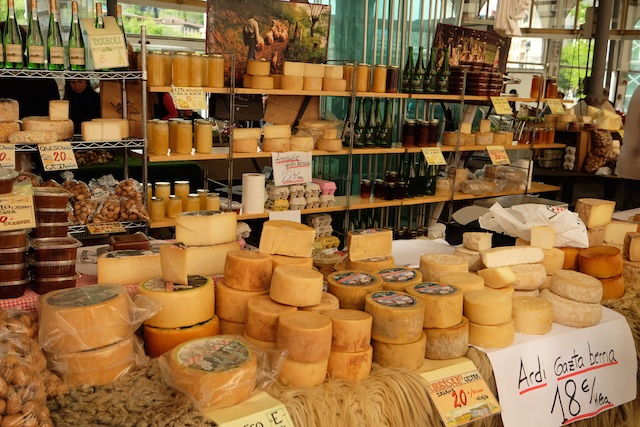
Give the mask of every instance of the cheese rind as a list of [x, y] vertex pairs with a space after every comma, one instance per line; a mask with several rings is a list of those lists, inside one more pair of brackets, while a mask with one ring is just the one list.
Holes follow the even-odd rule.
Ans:
[[324, 78], [333, 79], [342, 79], [343, 75], [343, 66], [339, 65], [324, 65], [324, 72], [323, 76]]
[[383, 290], [400, 291], [404, 291], [409, 287], [416, 285], [422, 282], [422, 275], [418, 270], [405, 267], [392, 267], [381, 269], [373, 272], [383, 279]]
[[0, 142], [7, 142], [12, 134], [20, 131], [20, 126], [19, 122], [12, 122], [4, 123], [0, 122]]
[[365, 349], [357, 352], [347, 352], [331, 351], [328, 361], [327, 372], [330, 378], [359, 382], [367, 378], [371, 370], [373, 354], [373, 350], [372, 346], [368, 345]]
[[263, 150], [267, 152], [283, 152], [290, 151], [290, 138], [267, 138], [263, 140]]
[[512, 313], [512, 298], [505, 293], [494, 290], [479, 290], [468, 292], [464, 294], [464, 316], [472, 323], [483, 325], [496, 325], [506, 323], [511, 319]]
[[57, 133], [53, 131], [19, 131], [11, 133], [8, 137], [8, 142], [13, 144], [20, 143], [42, 143], [57, 142]]
[[432, 281], [437, 282], [442, 275], [449, 273], [467, 273], [469, 270], [469, 262], [465, 259], [454, 255], [442, 254], [425, 254], [420, 257], [420, 271], [425, 281]]
[[484, 279], [476, 274], [472, 273], [450, 273], [442, 275], [439, 279], [439, 282], [445, 285], [450, 285], [460, 289], [463, 294], [469, 291], [475, 290], [479, 290], [484, 289]]
[[489, 249], [492, 247], [492, 233], [480, 232], [464, 232], [463, 235], [463, 247], [470, 250], [477, 251], [481, 251]]
[[305, 307], [300, 307], [299, 310], [309, 311], [313, 311], [317, 312], [322, 313], [329, 310], [336, 310], [340, 308], [338, 298], [332, 294], [327, 292], [323, 292], [322, 295], [321, 302], [317, 305]]
[[604, 245], [604, 237], [605, 227], [595, 227], [587, 229], [588, 245], [590, 247]]
[[538, 297], [540, 293], [540, 289], [535, 289], [533, 290], [514, 290], [512, 297], [520, 297], [518, 296], [527, 297]]
[[19, 128], [15, 130], [32, 131], [55, 131], [57, 134], [57, 140], [59, 141], [68, 139], [73, 137], [74, 131], [74, 125], [72, 120], [50, 120], [49, 117], [32, 116], [22, 118], [22, 125], [17, 127]]
[[589, 275], [579, 272], [568, 270], [560, 270], [553, 274], [549, 289], [557, 295], [576, 301], [587, 303], [600, 303], [603, 291], [601, 282], [597, 279]]
[[604, 243], [620, 246], [625, 245], [625, 237], [627, 233], [637, 233], [640, 229], [638, 224], [633, 222], [619, 221], [615, 220], [605, 225], [604, 230]]
[[624, 295], [625, 291], [625, 280], [623, 275], [615, 277], [606, 279], [599, 279], [602, 285], [603, 291], [602, 296], [602, 300], [611, 299], [619, 299]]
[[634, 262], [640, 261], [640, 232], [626, 232], [623, 243], [623, 252], [624, 258]]
[[288, 221], [278, 220], [272, 220], [264, 222], [260, 240], [259, 249], [261, 253], [275, 254], [296, 257], [311, 257], [316, 231], [311, 227], [301, 224]]
[[246, 65], [246, 73], [252, 76], [270, 76], [270, 67], [271, 63], [267, 61], [263, 61], [259, 60], [249, 59]]
[[258, 145], [259, 139], [239, 139], [233, 138], [233, 147], [232, 151], [236, 153], [254, 153], [258, 151]]
[[510, 266], [511, 269], [517, 277], [517, 281], [512, 285], [515, 290], [527, 291], [537, 289], [543, 285], [546, 282], [547, 276], [546, 270], [542, 264], [519, 264]]
[[515, 338], [515, 328], [513, 320], [510, 320], [505, 323], [497, 325], [482, 325], [469, 322], [469, 343], [473, 345], [488, 348], [502, 348], [507, 347], [512, 344]]
[[323, 79], [322, 77], [314, 77], [304, 76], [303, 81], [303, 90], [306, 91], [322, 91]]
[[511, 268], [507, 266], [502, 267], [495, 267], [483, 269], [478, 271], [477, 274], [484, 279], [486, 286], [493, 288], [502, 288], [507, 287], [513, 285], [517, 281], [517, 277]]
[[366, 229], [350, 231], [347, 236], [348, 256], [351, 261], [356, 261], [374, 258], [383, 258], [392, 256], [392, 245], [393, 235], [392, 230], [386, 229]]
[[286, 358], [283, 363], [278, 377], [278, 381], [285, 386], [296, 387], [313, 387], [320, 386], [326, 378], [328, 366], [328, 358], [319, 362], [313, 363], [305, 363], [293, 361], [289, 358]]
[[463, 303], [463, 293], [456, 286], [424, 282], [406, 288], [407, 293], [421, 299], [425, 302], [425, 312], [423, 328], [447, 328], [452, 327], [462, 322]]
[[223, 335], [240, 335], [240, 336], [244, 335], [245, 324], [243, 323], [230, 321], [222, 319], [219, 319], [220, 323], [220, 334]]
[[344, 309], [325, 311], [323, 314], [331, 320], [332, 326], [332, 335], [331, 350], [341, 352], [358, 352], [365, 351], [369, 346], [373, 319], [370, 314], [358, 310]]
[[314, 150], [314, 141], [313, 137], [309, 136], [299, 135], [295, 135], [290, 137], [290, 151], [297, 151], [306, 152]]
[[208, 246], [186, 246], [178, 244], [169, 244], [160, 246], [160, 255], [162, 274], [163, 279], [168, 282], [183, 284], [187, 284], [189, 275], [209, 276], [223, 274], [225, 266], [225, 258], [229, 251], [239, 250], [240, 246], [237, 242]]
[[238, 290], [249, 291], [259, 291], [268, 289], [271, 282], [273, 263], [271, 255], [262, 253], [256, 251], [242, 250], [227, 251], [224, 267], [224, 276], [225, 284], [230, 287]]
[[601, 245], [579, 250], [578, 261], [580, 271], [596, 278], [608, 278], [617, 276], [622, 274], [623, 266], [623, 261], [622, 252], [616, 247], [605, 245]]
[[536, 297], [520, 296], [514, 296], [512, 300], [513, 312], [513, 319], [516, 332], [532, 335], [542, 335], [547, 333], [551, 330], [553, 321], [553, 309], [551, 305], [548, 301]]
[[426, 335], [421, 331], [418, 339], [412, 342], [407, 343], [397, 344], [379, 341], [374, 339], [372, 342], [373, 352], [373, 361], [382, 367], [393, 368], [400, 368], [415, 371], [421, 368], [424, 363], [426, 348]]
[[324, 64], [304, 63], [304, 77], [320, 78], [324, 77]]
[[277, 327], [279, 318], [283, 314], [297, 311], [296, 307], [284, 305], [274, 301], [267, 295], [252, 297], [247, 303], [247, 314], [245, 326], [245, 334], [255, 339], [262, 341], [275, 343]]
[[158, 357], [180, 344], [192, 339], [206, 337], [220, 334], [220, 323], [218, 317], [214, 315], [210, 320], [193, 326], [182, 328], [160, 328], [144, 325], [143, 334], [144, 332], [145, 352], [151, 357]]
[[253, 297], [269, 294], [269, 290], [247, 291], [238, 290], [227, 286], [223, 280], [217, 280], [215, 288], [215, 312], [221, 320], [245, 324], [248, 310], [247, 308], [248, 302]]
[[344, 270], [331, 273], [327, 278], [327, 291], [337, 297], [340, 302], [340, 308], [362, 310], [365, 308], [365, 299], [367, 295], [374, 292], [383, 290], [383, 283], [381, 278], [375, 274], [359, 270]]
[[392, 344], [403, 344], [415, 342], [421, 337], [426, 305], [422, 300], [402, 292], [380, 291], [367, 294], [365, 301], [365, 311], [373, 316], [372, 336], [374, 340]]
[[243, 140], [255, 139], [258, 140], [262, 137], [261, 128], [239, 128], [237, 129], [233, 129], [233, 135], [234, 139]]
[[275, 85], [275, 81], [273, 77], [269, 75], [264, 76], [252, 76], [250, 82], [250, 87], [253, 89], [261, 89], [270, 90], [274, 89]]
[[316, 148], [319, 150], [334, 152], [342, 150], [342, 140], [338, 138], [334, 139], [327, 139], [319, 138], [316, 144]]
[[328, 359], [331, 351], [332, 335], [332, 324], [330, 319], [326, 316], [319, 313], [304, 311], [297, 311], [295, 312], [283, 313], [279, 318], [277, 326], [276, 341], [276, 347], [285, 350], [289, 352], [287, 358], [297, 362], [308, 363], [317, 363]]
[[426, 336], [426, 348], [425, 357], [429, 359], [440, 360], [452, 359], [462, 357], [467, 353], [469, 344], [469, 323], [467, 319], [463, 317], [461, 323], [448, 328], [425, 328], [424, 332]]
[[481, 255], [479, 251], [472, 250], [462, 247], [458, 247], [454, 250], [453, 255], [458, 256], [467, 260], [469, 265], [469, 271], [475, 272], [484, 268], [484, 264], [482, 260]]
[[13, 99], [7, 98], [0, 98], [0, 123], [17, 122], [19, 119], [19, 105], [18, 101]]
[[246, 341], [255, 346], [263, 350], [276, 349], [276, 343], [274, 342], [262, 341], [257, 339], [250, 336], [244, 331], [242, 336]]
[[313, 257], [295, 257], [280, 255], [272, 255], [273, 269], [281, 265], [297, 266], [300, 267], [311, 269], [313, 268]]
[[540, 298], [547, 300], [552, 304], [554, 315], [554, 322], [568, 326], [581, 328], [596, 325], [602, 318], [602, 307], [600, 303], [585, 303], [571, 300], [555, 294], [552, 290], [545, 289], [540, 294]]
[[128, 250], [119, 250], [117, 251], [111, 251], [100, 255], [97, 259], [97, 279], [98, 283], [109, 283], [123, 285], [137, 284], [154, 277], [158, 276], [162, 273], [161, 266], [161, 259], [160, 254], [152, 251]]
[[285, 61], [283, 68], [283, 76], [304, 76], [305, 64], [302, 62]]
[[346, 91], [347, 84], [347, 80], [343, 79], [323, 78], [322, 81], [322, 91], [331, 91], [342, 92]]
[[540, 263], [545, 256], [541, 248], [529, 246], [508, 246], [506, 247], [498, 247], [486, 250], [481, 253], [483, 261], [486, 267], [493, 267], [508, 266], [520, 264]]
[[301, 75], [283, 75], [280, 80], [281, 89], [286, 90], [295, 91], [299, 91], [303, 90], [304, 81], [304, 77]]
[[565, 260], [565, 252], [558, 248], [552, 248], [550, 249], [543, 249], [544, 257], [541, 263], [545, 270], [547, 275], [552, 275], [557, 271], [563, 269], [564, 264]]
[[576, 202], [575, 211], [588, 228], [593, 228], [602, 227], [611, 222], [616, 203], [612, 201], [590, 198], [579, 198]]
[[391, 268], [395, 266], [395, 261], [394, 257], [390, 256], [389, 257], [379, 258], [374, 258], [362, 260], [354, 261], [350, 260], [347, 256], [346, 261], [346, 268], [350, 270], [360, 270], [370, 272], [374, 272], [382, 269], [386, 269]]
[[273, 270], [272, 280], [268, 293], [273, 300], [282, 304], [300, 307], [308, 307], [320, 304], [322, 300], [323, 288], [323, 278], [322, 274], [316, 271], [301, 267], [293, 266], [279, 266]]
[[207, 211], [196, 211], [194, 212], [184, 212], [176, 218], [175, 232], [177, 241], [183, 243], [188, 246], [206, 246], [222, 244], [236, 241], [237, 236], [236, 232], [237, 228], [237, 215], [234, 211], [229, 212]]
[[543, 249], [551, 249], [554, 247], [555, 235], [555, 231], [552, 227], [546, 226], [532, 226], [530, 230], [531, 234], [530, 243], [531, 246], [539, 247]]
[[578, 261], [578, 257], [580, 250], [579, 248], [567, 247], [560, 248], [564, 253], [565, 257], [564, 258], [563, 269], [569, 269], [576, 270], [579, 268]]

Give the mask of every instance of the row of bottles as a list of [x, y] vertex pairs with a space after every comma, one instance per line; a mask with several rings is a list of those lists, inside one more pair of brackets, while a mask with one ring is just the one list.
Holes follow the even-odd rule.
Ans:
[[417, 59], [414, 66], [413, 59], [413, 47], [408, 47], [408, 54], [402, 77], [402, 92], [407, 93], [439, 93], [448, 94], [449, 78], [451, 74], [449, 59], [449, 49], [445, 48], [443, 52], [435, 46], [431, 48], [431, 52], [426, 67], [424, 61], [424, 48], [420, 45]]
[[393, 105], [389, 99], [384, 100], [384, 120], [382, 110], [383, 100], [374, 98], [369, 103], [368, 113], [365, 107], [365, 99], [361, 98], [359, 103], [353, 123], [349, 123], [348, 118], [343, 133], [343, 146], [349, 146], [351, 128], [353, 128], [354, 138], [354, 148], [371, 148], [375, 147], [386, 148], [392, 148], [394, 123], [393, 116]]
[[400, 162], [398, 171], [387, 171], [384, 179], [377, 179], [373, 180], [365, 179], [361, 180], [360, 187], [360, 198], [369, 199], [373, 194], [373, 198], [388, 200], [411, 198], [415, 197], [434, 196], [436, 193], [436, 184], [438, 173], [438, 166], [428, 164], [422, 154], [419, 153], [414, 155], [405, 156]]

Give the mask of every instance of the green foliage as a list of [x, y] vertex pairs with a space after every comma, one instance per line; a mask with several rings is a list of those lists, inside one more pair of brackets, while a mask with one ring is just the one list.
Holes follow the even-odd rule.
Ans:
[[579, 69], [573, 68], [561, 67], [558, 78], [558, 84], [561, 89], [565, 91], [573, 90], [574, 94], [578, 92], [579, 84], [579, 79], [584, 78], [584, 73], [588, 64], [586, 64], [587, 58], [593, 58], [593, 46], [591, 46], [591, 52], [589, 52], [590, 49], [588, 40], [576, 40], [563, 46], [561, 57], [561, 65], [565, 66], [582, 67]]

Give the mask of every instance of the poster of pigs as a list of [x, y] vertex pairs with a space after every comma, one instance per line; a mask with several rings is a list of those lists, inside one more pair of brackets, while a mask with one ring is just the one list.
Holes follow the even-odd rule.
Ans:
[[[207, 8], [207, 29], [206, 44], [208, 53], [234, 53], [236, 60], [236, 86], [241, 86], [247, 60], [254, 59], [269, 61], [271, 65], [271, 73], [282, 73], [284, 61], [297, 61], [315, 63], [325, 62], [327, 54], [331, 8], [327, 5], [300, 3], [289, 1], [267, 0], [209, 0]], [[230, 77], [230, 60], [227, 54], [225, 60], [225, 78], [228, 85]]]

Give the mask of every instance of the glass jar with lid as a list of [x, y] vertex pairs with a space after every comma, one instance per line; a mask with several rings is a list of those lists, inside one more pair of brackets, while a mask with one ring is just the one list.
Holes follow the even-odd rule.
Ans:
[[194, 87], [203, 87], [203, 76], [202, 72], [204, 60], [202, 55], [198, 53], [193, 53], [189, 55], [189, 86]]
[[199, 205], [199, 209], [202, 210], [206, 210], [208, 193], [208, 189], [197, 189], [196, 195], [197, 194], [198, 195], [200, 204]]
[[164, 200], [158, 197], [152, 197], [149, 210], [150, 219], [153, 221], [162, 221], [165, 217], [165, 213]]
[[208, 86], [215, 88], [220, 88], [224, 87], [224, 56], [220, 54], [210, 54], [208, 61]]
[[343, 77], [346, 81], [347, 85], [346, 86], [346, 90], [348, 91], [352, 91], [353, 89], [353, 80], [355, 65], [354, 63], [345, 63], [343, 66]]
[[156, 154], [156, 151], [153, 140], [153, 128], [156, 121], [155, 119], [150, 119], [152, 120], [147, 120], [146, 129], [147, 146], [149, 154]]
[[181, 197], [182, 210], [186, 212], [187, 204], [187, 199], [190, 192], [190, 185], [189, 181], [184, 180], [174, 181], [174, 195]]
[[386, 91], [387, 66], [382, 64], [376, 64], [373, 69], [373, 76], [372, 91], [378, 93], [385, 93]]
[[188, 52], [176, 52], [173, 56], [173, 62], [172, 60], [173, 70], [173, 85], [180, 87], [185, 87], [189, 86], [190, 82], [190, 60]]
[[171, 86], [172, 84], [172, 56], [171, 52], [164, 51], [162, 54], [163, 56], [164, 70], [165, 68], [164, 74], [165, 80], [164, 85], [167, 86]]
[[191, 122], [186, 120], [178, 122], [177, 126], [176, 137], [176, 153], [181, 154], [191, 154], [192, 149], [193, 145], [193, 127]]
[[155, 183], [154, 188], [155, 197], [163, 199], [163, 205], [166, 212], [166, 206], [168, 203], [169, 197], [171, 193], [171, 187], [169, 182], [161, 181]]
[[191, 212], [200, 210], [200, 197], [199, 195], [194, 193], [190, 193], [188, 196], [187, 200], [186, 209], [187, 212]]
[[182, 211], [182, 204], [181, 197], [176, 195], [170, 195], [166, 213], [166, 217], [174, 219], [178, 217]]
[[147, 72], [148, 86], [163, 86], [165, 82], [165, 75], [164, 60], [161, 52], [152, 51], [147, 54], [147, 60], [146, 64]]
[[363, 64], [358, 64], [357, 68], [356, 85], [356, 92], [367, 92], [370, 90], [371, 68], [370, 64], [361, 63]]
[[398, 93], [399, 89], [400, 74], [400, 70], [399, 66], [390, 66], [387, 68], [386, 81], [386, 93]]
[[416, 120], [406, 119], [403, 125], [402, 134], [402, 146], [407, 147], [412, 147], [415, 145], [416, 127]]
[[220, 211], [220, 200], [219, 193], [212, 192], [207, 194], [206, 205], [206, 210], [216, 211]]
[[153, 125], [153, 134], [154, 154], [159, 155], [168, 155], [169, 147], [169, 122], [164, 120], [157, 120]]
[[170, 151], [174, 153], [176, 152], [177, 138], [178, 123], [184, 120], [180, 118], [169, 118], [169, 147]]
[[213, 127], [212, 122], [207, 120], [201, 119], [195, 121], [195, 138], [195, 149], [196, 153], [206, 154], [210, 154], [212, 150], [213, 138]]
[[547, 77], [545, 84], [545, 98], [552, 99], [554, 99], [558, 97], [558, 89], [557, 78], [552, 76], [551, 77]]

